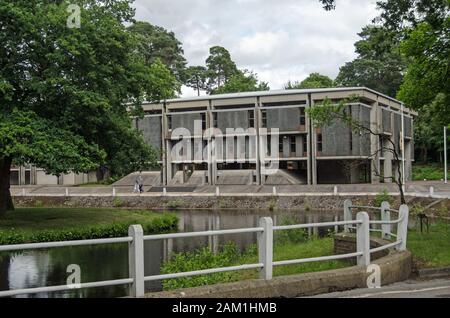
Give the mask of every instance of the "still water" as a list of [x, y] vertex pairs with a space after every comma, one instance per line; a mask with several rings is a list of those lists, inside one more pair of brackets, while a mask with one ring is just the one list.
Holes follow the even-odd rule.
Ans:
[[[44, 286], [65, 285], [69, 274], [65, 271], [70, 264], [78, 264], [81, 269], [81, 282], [87, 282], [128, 278], [128, 249], [127, 244], [120, 244], [96, 246], [67, 247], [44, 250], [4, 253], [0, 253], [0, 290], [31, 288]], [[186, 232], [253, 227], [258, 226], [259, 218], [265, 216], [272, 217], [275, 225], [286, 224], [287, 220], [295, 220], [295, 223], [312, 223], [333, 221], [337, 218], [342, 219], [342, 212], [307, 212], [303, 211], [279, 212], [235, 211], [198, 211], [178, 212], [179, 220], [179, 232]], [[170, 257], [171, 253], [190, 251], [207, 246], [216, 252], [225, 242], [235, 242], [239, 248], [243, 249], [256, 242], [256, 233], [243, 234], [223, 235], [215, 237], [209, 237], [174, 239], [145, 242], [144, 250], [145, 256], [145, 276], [159, 274], [161, 264]], [[127, 295], [128, 286], [115, 286], [117, 287], [96, 288], [20, 296], [16, 297], [119, 297]], [[161, 282], [147, 282], [146, 291], [161, 291]], [[329, 229], [323, 228], [309, 230], [311, 235], [322, 235]]]

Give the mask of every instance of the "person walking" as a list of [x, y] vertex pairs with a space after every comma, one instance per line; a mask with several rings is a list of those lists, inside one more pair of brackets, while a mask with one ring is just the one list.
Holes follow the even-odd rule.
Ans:
[[139, 185], [139, 177], [138, 175], [135, 179], [133, 193], [137, 193], [140, 192]]
[[143, 184], [143, 180], [141, 175], [139, 175], [138, 180], [138, 185], [139, 193], [143, 193], [144, 191]]

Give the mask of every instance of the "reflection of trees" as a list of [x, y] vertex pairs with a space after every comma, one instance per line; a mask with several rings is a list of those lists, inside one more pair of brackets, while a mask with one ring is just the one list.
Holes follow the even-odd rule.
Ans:
[[[65, 284], [69, 273], [66, 273], [67, 266], [71, 264], [76, 264], [80, 266], [81, 270], [81, 283], [98, 281], [128, 278], [128, 248], [126, 244], [111, 244], [113, 245], [70, 247], [49, 250], [52, 259], [47, 286]], [[73, 297], [117, 297], [126, 295], [128, 286], [115, 286], [100, 288], [95, 288], [69, 291], [60, 293], [53, 293], [50, 297], [60, 297], [64, 296]]]
[[10, 260], [10, 257], [5, 253], [1, 253], [0, 256], [0, 290], [5, 290], [9, 289], [8, 272]]

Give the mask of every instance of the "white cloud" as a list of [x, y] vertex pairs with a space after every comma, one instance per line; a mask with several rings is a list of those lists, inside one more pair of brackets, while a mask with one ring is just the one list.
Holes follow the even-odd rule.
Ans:
[[[303, 80], [310, 72], [320, 72], [334, 78], [343, 64], [355, 57], [353, 43], [358, 40], [357, 33], [377, 15], [375, 0], [337, 0], [337, 10], [326, 12], [318, 0], [228, 0], [224, 1], [210, 0], [136, 0], [134, 5], [136, 9], [136, 18], [161, 26], [173, 31], [183, 44], [185, 55], [190, 65], [204, 64], [210, 46], [221, 45], [228, 49], [238, 67], [251, 69], [258, 73], [260, 80], [268, 81], [272, 89], [280, 88], [289, 80]], [[184, 89], [182, 94], [189, 95], [193, 93]]]

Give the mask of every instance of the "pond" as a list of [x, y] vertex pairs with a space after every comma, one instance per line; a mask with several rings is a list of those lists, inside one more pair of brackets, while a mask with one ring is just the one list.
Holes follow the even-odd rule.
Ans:
[[[42, 250], [5, 253], [0, 253], [0, 290], [17, 289], [59, 285], [65, 285], [68, 276], [67, 267], [72, 264], [80, 265], [81, 272], [81, 282], [88, 282], [128, 278], [128, 249], [127, 244], [119, 244], [96, 246], [67, 247]], [[342, 212], [330, 212], [298, 211], [282, 212], [228, 211], [197, 211], [177, 212], [179, 219], [179, 232], [186, 232], [256, 227], [261, 217], [268, 216], [272, 217], [275, 225], [280, 225], [293, 220], [297, 223], [306, 223], [329, 222], [337, 219], [342, 220]], [[144, 250], [145, 256], [145, 276], [159, 274], [161, 264], [170, 257], [172, 253], [189, 251], [208, 246], [215, 252], [226, 242], [235, 242], [240, 249], [245, 249], [250, 245], [256, 243], [256, 233], [225, 235], [211, 237], [173, 239], [145, 242]], [[96, 288], [16, 296], [17, 297], [39, 297], [44, 298], [59, 297], [75, 298], [98, 297], [119, 297], [128, 295], [128, 286], [117, 286], [113, 287]], [[146, 291], [161, 291], [161, 282], [146, 282]], [[309, 229], [309, 235], [325, 235], [329, 229], [324, 228]]]

